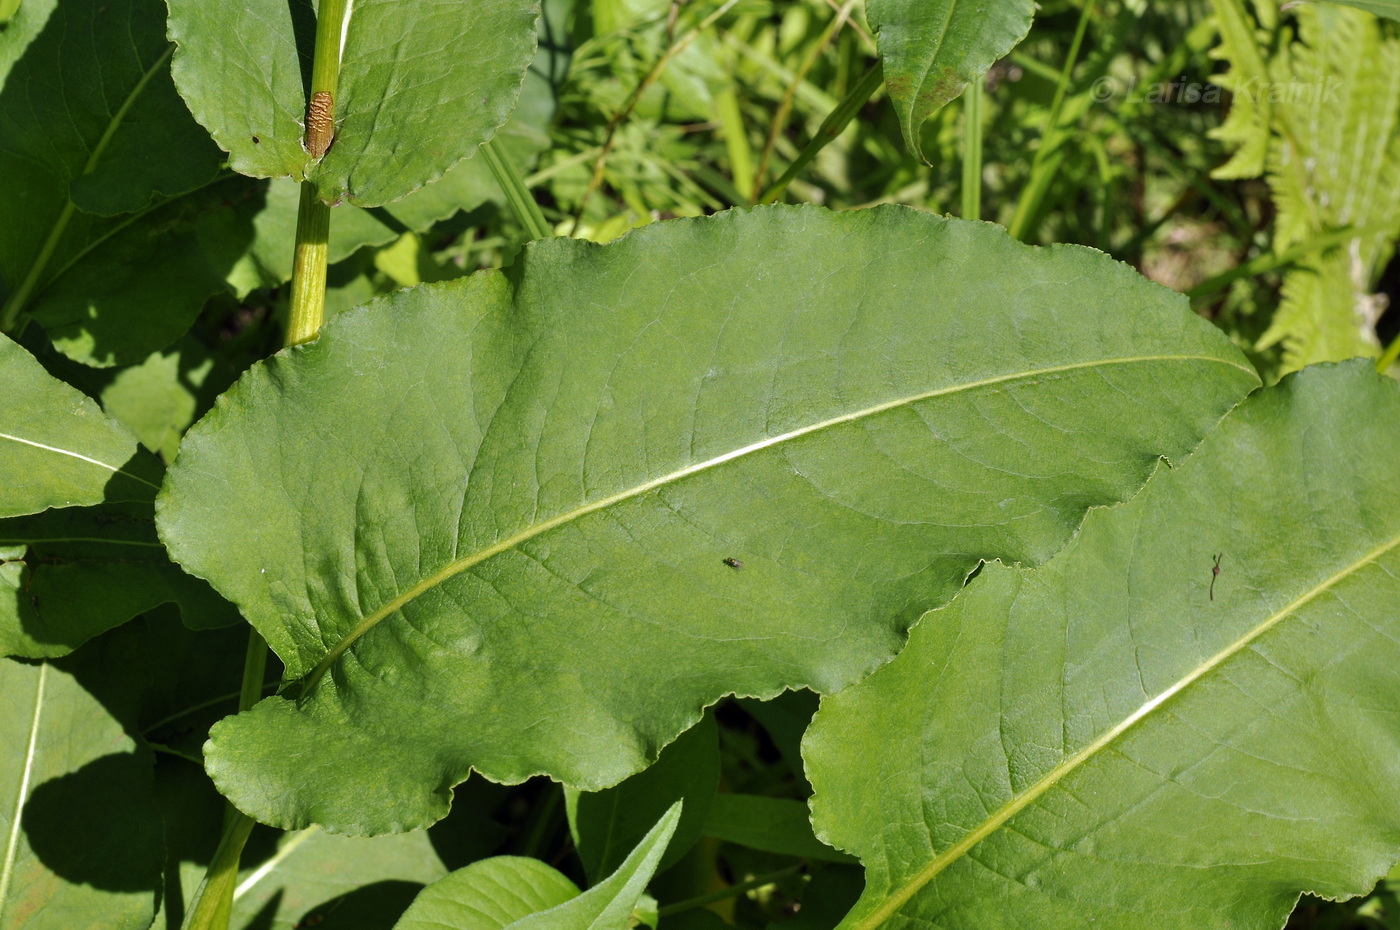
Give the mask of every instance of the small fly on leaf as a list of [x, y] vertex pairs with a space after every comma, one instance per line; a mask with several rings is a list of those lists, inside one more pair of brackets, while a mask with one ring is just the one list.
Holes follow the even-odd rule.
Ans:
[[1223, 557], [1223, 552], [1214, 556], [1214, 562], [1212, 570], [1212, 577], [1209, 590], [1209, 599], [1213, 602], [1213, 591], [1215, 582], [1221, 572], [1221, 561]]
[[733, 569], [738, 570], [743, 568], [744, 563], [736, 558], [731, 557], [727, 557], [722, 560], [723, 564]]

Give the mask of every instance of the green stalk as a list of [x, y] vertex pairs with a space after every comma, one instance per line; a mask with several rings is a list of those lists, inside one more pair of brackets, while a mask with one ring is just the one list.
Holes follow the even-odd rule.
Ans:
[[[232, 909], [234, 892], [237, 885], [241, 852], [255, 824], [253, 820], [230, 804], [226, 805], [223, 830], [219, 845], [193, 898], [181, 926], [182, 930], [227, 930]], [[256, 630], [250, 630], [239, 701], [239, 712], [248, 710], [260, 699], [268, 651], [265, 641]]]
[[[315, 182], [303, 181], [298, 215], [286, 345], [297, 345], [316, 337], [324, 318], [330, 208], [317, 197]], [[343, 43], [348, 28], [349, 0], [323, 0], [319, 6], [311, 84], [306, 125], [305, 148], [318, 163], [333, 143], [335, 131], [335, 102]]]
[[659, 908], [657, 913], [660, 918], [705, 906], [719, 901], [738, 896], [756, 888], [762, 887], [797, 873], [802, 868], [801, 863], [761, 875], [719, 890]]
[[[289, 320], [284, 343], [290, 347], [316, 337], [324, 318], [330, 208], [318, 198], [314, 182], [303, 181], [296, 234]], [[334, 102], [349, 13], [349, 0], [322, 0], [319, 8], [305, 144], [308, 151], [319, 161], [334, 140]], [[232, 910], [242, 850], [256, 822], [229, 803], [226, 807], [223, 832], [218, 847], [181, 926], [183, 930], [227, 930]], [[265, 640], [256, 629], [250, 629], [240, 690], [239, 712], [248, 711], [261, 697], [268, 650]]]
[[315, 181], [302, 181], [290, 295], [288, 323], [284, 341], [287, 346], [297, 345], [316, 337], [324, 318], [325, 296], [328, 258], [328, 241], [331, 209], [317, 197]]
[[812, 139], [778, 180], [763, 193], [757, 202], [770, 203], [776, 200], [824, 147], [839, 137], [857, 113], [883, 83], [882, 66], [878, 62], [866, 72], [852, 89], [823, 122]]
[[786, 126], [799, 89], [806, 80], [807, 76], [828, 46], [832, 42], [849, 20], [855, 0], [849, 1], [837, 10], [837, 15], [801, 62], [798, 69], [787, 83], [787, 88], [770, 124], [769, 131], [752, 184], [749, 188], [739, 183], [740, 190], [747, 192], [751, 191], [751, 197], [756, 201], [763, 191], [758, 187], [767, 175], [768, 166], [783, 130]]
[[981, 196], [983, 157], [983, 129], [982, 122], [983, 82], [980, 78], [972, 82], [965, 95], [962, 148], [961, 216], [966, 219], [981, 219]]
[[1400, 337], [1396, 337], [1387, 348], [1384, 353], [1377, 362], [1377, 370], [1384, 375], [1400, 356]]
[[523, 178], [501, 151], [494, 137], [481, 147], [481, 153], [517, 218], [525, 228], [531, 240], [544, 239], [554, 234]]
[[1008, 232], [1017, 239], [1025, 239], [1031, 219], [1038, 210], [1040, 203], [1063, 159], [1046, 162], [1047, 157], [1059, 146], [1061, 113], [1094, 5], [1093, 0], [1085, 0], [1073, 40], [1062, 70], [1059, 75], [1047, 126], [1032, 163], [1029, 182], [1018, 201]]
[[255, 822], [240, 813], [226, 825], [218, 847], [182, 924], [182, 930], [226, 930], [229, 924], [233, 903], [233, 895], [237, 882], [239, 862], [242, 850]]

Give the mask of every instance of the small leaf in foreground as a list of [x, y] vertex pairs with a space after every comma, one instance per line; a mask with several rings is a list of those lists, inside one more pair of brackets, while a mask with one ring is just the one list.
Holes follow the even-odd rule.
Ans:
[[954, 595], [981, 559], [1042, 562], [1070, 538], [1087, 508], [1129, 498], [1165, 456], [1179, 460], [1258, 380], [1238, 351], [1176, 296], [1090, 249], [1024, 247], [996, 228], [894, 207], [847, 213], [779, 207], [653, 225], [606, 246], [553, 238], [528, 247], [510, 270], [403, 292], [331, 320], [317, 342], [254, 367], [185, 438], [158, 505], [160, 531], [174, 558], [242, 608], [301, 685], [215, 727], [205, 760], [220, 790], [261, 821], [289, 828], [317, 822], [337, 833], [390, 832], [424, 826], [446, 813], [451, 788], [475, 768], [491, 779], [515, 783], [540, 772], [584, 790], [602, 789], [641, 769], [721, 695], [840, 689], [891, 657], [918, 616]]
[[[1066, 551], [1033, 572], [991, 564], [956, 600], [920, 620], [904, 653], [862, 683], [824, 701], [805, 743], [818, 835], [863, 859], [867, 891], [841, 926], [850, 930], [918, 925], [960, 930], [1028, 927], [1117, 929], [1281, 928], [1301, 891], [1336, 899], [1365, 893], [1400, 857], [1400, 732], [1396, 726], [1400, 577], [1400, 386], [1356, 362], [1305, 370], [1256, 395], [1231, 414], [1183, 466], [1160, 474], [1129, 505], [1093, 512]], [[1225, 553], [1218, 579], [1210, 571], [1218, 552]]]
[[395, 926], [395, 930], [439, 930], [443, 927], [473, 930], [623, 930], [657, 868], [681, 816], [682, 802], [675, 802], [610, 877], [580, 895], [567, 878], [539, 860], [516, 857], [497, 857], [467, 866], [426, 887]]

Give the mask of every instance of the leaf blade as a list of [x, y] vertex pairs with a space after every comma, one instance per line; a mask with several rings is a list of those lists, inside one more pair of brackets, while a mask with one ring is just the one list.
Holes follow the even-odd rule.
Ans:
[[[1046, 928], [1075, 925], [1187, 927], [1207, 913], [1242, 926], [1278, 925], [1304, 890], [1332, 897], [1363, 893], [1392, 863], [1398, 812], [1356, 781], [1392, 737], [1364, 719], [1368, 708], [1358, 703], [1330, 715], [1319, 708], [1379, 684], [1357, 644], [1328, 628], [1383, 641], [1386, 629], [1367, 627], [1378, 581], [1400, 546], [1400, 506], [1380, 483], [1387, 450], [1396, 446], [1400, 396], [1363, 363], [1307, 371], [1242, 404], [1182, 468], [1154, 479], [1140, 497], [1115, 511], [1093, 514], [1076, 542], [1034, 574], [991, 565], [958, 601], [924, 619], [905, 654], [861, 684], [825, 702], [803, 748], [817, 793], [812, 804], [820, 835], [863, 858], [872, 887], [842, 925], [866, 928], [913, 918], [949, 927], [1013, 926], [1032, 911]], [[926, 762], [857, 760], [877, 732], [882, 745], [895, 746], [909, 727], [920, 730], [910, 750], [927, 752]], [[1372, 405], [1323, 427], [1319, 415], [1345, 400]], [[1365, 509], [1361, 541], [1341, 543], [1336, 532]], [[1355, 448], [1320, 484], [1309, 466]], [[897, 810], [913, 814], [906, 827], [868, 828]], [[1354, 751], [1354, 765], [1337, 770], [1333, 741]], [[1219, 577], [1204, 552], [1214, 544], [1225, 552]], [[1198, 886], [1189, 909], [1180, 907], [1190, 875]], [[887, 802], [860, 785], [894, 787]], [[1095, 901], [1087, 887], [1112, 890]]]
[[[984, 553], [1038, 563], [1069, 538], [1087, 505], [1130, 497], [1163, 455], [1180, 457], [1256, 379], [1233, 348], [1168, 294], [1083, 249], [1029, 250], [994, 229], [897, 209], [836, 216], [819, 210], [771, 208], [657, 227], [604, 247], [558, 240], [529, 247], [521, 272], [420, 289], [333, 321], [318, 342], [258, 368], [187, 437], [159, 505], [160, 532], [177, 560], [239, 604], [305, 687], [299, 704], [275, 699], [215, 728], [208, 765], [220, 787], [280, 825], [309, 817], [348, 832], [409, 828], [441, 816], [465, 758], [496, 780], [514, 781], [541, 771], [592, 791], [628, 776], [725, 692], [770, 696], [789, 686], [836, 690], [893, 654], [920, 607], [951, 596]], [[388, 719], [413, 707], [471, 714], [471, 737], [451, 750]], [[239, 763], [255, 750], [267, 772], [315, 786], [319, 799], [239, 793]], [[258, 436], [297, 435], [297, 422], [355, 423], [352, 432], [271, 444]], [[406, 382], [382, 363], [391, 352], [439, 360]], [[267, 495], [266, 475], [314, 475], [316, 482]], [[402, 694], [359, 676], [364, 664], [393, 669]], [[1090, 426], [1066, 411], [1086, 395], [1101, 409]], [[321, 746], [292, 760], [272, 746]], [[661, 669], [686, 669], [680, 688], [658, 677]], [[403, 774], [363, 783], [350, 769]], [[994, 332], [1017, 332], [1015, 345], [984, 341]], [[789, 531], [794, 512], [806, 514], [807, 530]]]
[[[510, 116], [535, 47], [534, 23], [540, 6], [531, 0], [486, 0], [465, 6], [453, 3], [417, 4], [410, 8], [383, 0], [360, 0], [349, 9], [335, 108], [336, 135], [329, 151], [317, 161], [305, 149], [303, 139], [309, 79], [309, 52], [315, 17], [309, 4], [259, 0], [238, 8], [190, 0], [170, 0], [175, 82], [197, 119], [231, 157], [233, 170], [253, 176], [315, 181], [322, 201], [372, 207], [392, 202], [432, 182], [476, 150]], [[240, 35], [240, 43], [223, 42], [226, 35]]]
[[967, 85], [981, 77], [995, 61], [1016, 46], [1028, 33], [1036, 5], [1026, 0], [995, 0], [974, 6], [966, 0], [870, 0], [868, 14], [872, 27], [876, 29], [887, 87], [897, 111], [908, 149], [925, 161], [919, 130], [930, 116], [963, 92]]
[[146, 462], [136, 460], [138, 443], [126, 428], [103, 412], [92, 399], [48, 374], [41, 364], [19, 344], [0, 335], [0, 394], [28, 401], [9, 404], [0, 420], [0, 465], [8, 477], [0, 488], [0, 516], [21, 516], [51, 508], [115, 501], [153, 500], [159, 479]]

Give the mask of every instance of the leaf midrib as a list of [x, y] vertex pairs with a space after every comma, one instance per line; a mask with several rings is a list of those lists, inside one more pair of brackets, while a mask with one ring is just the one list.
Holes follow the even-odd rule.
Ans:
[[1050, 771], [1024, 792], [1000, 807], [961, 840], [936, 857], [909, 881], [885, 898], [884, 902], [866, 917], [850, 925], [849, 930], [875, 930], [940, 873], [1001, 827], [1015, 815], [1040, 798], [1064, 778], [1094, 757], [1159, 708], [1235, 656], [1287, 618], [1322, 594], [1400, 545], [1399, 534], [1322, 581], [1200, 664]]
[[159, 486], [143, 478], [125, 471], [121, 468], [74, 451], [48, 445], [44, 443], [5, 433], [0, 433], [0, 440], [7, 440], [80, 460], [104, 469], [116, 475], [120, 475], [145, 485], [157, 491], [161, 490]]
[[363, 618], [327, 652], [307, 676], [301, 694], [308, 695], [332, 664], [355, 642], [372, 628], [419, 596], [466, 570], [548, 531], [590, 514], [756, 452], [824, 430], [934, 398], [1020, 380], [1085, 369], [1155, 362], [1209, 362], [1230, 366], [1255, 375], [1253, 369], [1229, 360], [1209, 355], [1149, 355], [1085, 361], [1004, 375], [948, 386], [864, 408], [777, 435], [669, 473], [580, 506], [522, 530], [494, 544], [448, 564]]
[[35, 690], [35, 701], [22, 775], [13, 810], [3, 861], [0, 865], [0, 918], [7, 910], [9, 890], [13, 877], [13, 869], [18, 849], [22, 810], [28, 793], [35, 759], [48, 666], [46, 661], [40, 665]]

